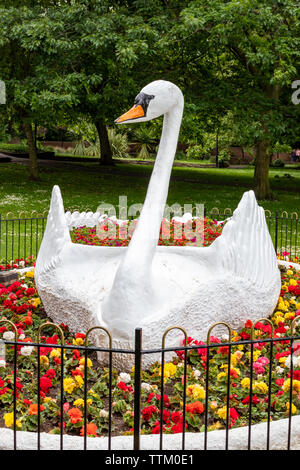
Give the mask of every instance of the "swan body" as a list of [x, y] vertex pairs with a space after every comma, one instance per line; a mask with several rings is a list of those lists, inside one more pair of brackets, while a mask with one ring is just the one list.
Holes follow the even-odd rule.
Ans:
[[[267, 226], [263, 208], [259, 207], [252, 190], [245, 193], [233, 215], [227, 222], [221, 235], [208, 247], [166, 247], [157, 245], [164, 208], [166, 202], [170, 175], [176, 149], [183, 108], [183, 97], [181, 92], [172, 82], [156, 81], [146, 86], [137, 97], [133, 108], [118, 119], [118, 123], [148, 120], [164, 114], [164, 123], [161, 141], [142, 211], [128, 247], [107, 247], [72, 244], [69, 231], [72, 227], [85, 225], [94, 226], [102, 219], [99, 213], [65, 213], [62, 198], [57, 185], [53, 189], [47, 224], [36, 264], [35, 277], [37, 287], [48, 315], [53, 321], [66, 323], [74, 331], [86, 332], [92, 326], [104, 326], [111, 332], [115, 347], [133, 348], [134, 328], [143, 327], [143, 349], [160, 347], [162, 335], [168, 327], [176, 325], [185, 328], [188, 334], [197, 339], [206, 338], [208, 328], [217, 321], [227, 322], [234, 328], [241, 326], [247, 319], [256, 320], [271, 314], [276, 305], [280, 291], [280, 275], [274, 250]], [[125, 365], [133, 358], [119, 355], [117, 361]], [[97, 333], [94, 340], [102, 346], [106, 336]], [[178, 331], [173, 330], [169, 335], [173, 344], [178, 338]], [[153, 355], [144, 355], [144, 361], [149, 362], [160, 358]]]

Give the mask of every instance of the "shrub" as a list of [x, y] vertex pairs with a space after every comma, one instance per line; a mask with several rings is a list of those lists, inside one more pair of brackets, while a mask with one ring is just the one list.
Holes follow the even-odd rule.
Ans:
[[279, 158], [277, 159], [272, 162], [271, 162], [270, 166], [278, 168], [283, 168], [285, 165], [285, 163]]
[[175, 158], [175, 160], [185, 160], [187, 157], [184, 151], [180, 150], [178, 151], [177, 152]]
[[199, 160], [203, 159], [203, 147], [200, 145], [195, 145], [191, 146], [191, 144], [188, 148], [186, 155], [186, 159], [189, 160]]

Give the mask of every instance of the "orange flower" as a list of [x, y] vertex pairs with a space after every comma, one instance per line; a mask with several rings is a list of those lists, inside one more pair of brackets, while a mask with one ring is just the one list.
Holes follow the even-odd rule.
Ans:
[[204, 405], [199, 401], [195, 401], [194, 403], [188, 404], [186, 406], [186, 411], [189, 412], [193, 414], [199, 414], [203, 413], [204, 409]]
[[[97, 434], [97, 426], [93, 423], [88, 423], [87, 426], [86, 431], [88, 436], [96, 436]], [[84, 436], [84, 425], [81, 429], [80, 434], [82, 436]]]
[[82, 421], [82, 413], [80, 409], [78, 408], [71, 408], [68, 412], [69, 417], [72, 424], [77, 424], [77, 423]]
[[[31, 415], [37, 415], [38, 413], [38, 404], [31, 404], [29, 407], [28, 414]], [[42, 411], [46, 408], [42, 405], [40, 405], [40, 411]]]

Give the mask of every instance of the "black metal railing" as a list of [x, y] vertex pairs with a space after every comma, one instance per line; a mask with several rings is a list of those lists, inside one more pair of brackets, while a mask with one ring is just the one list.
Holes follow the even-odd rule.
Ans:
[[[0, 264], [7, 269], [13, 268], [14, 263], [18, 266], [22, 266], [24, 260], [29, 261], [37, 257], [43, 235], [46, 225], [47, 217], [37, 214], [30, 217], [17, 218], [11, 217], [9, 212], [4, 218], [0, 213]], [[274, 214], [267, 210], [265, 211], [267, 224], [271, 235], [276, 253], [283, 256], [287, 253], [290, 258], [300, 257], [300, 239], [299, 235], [300, 227], [297, 211], [290, 214], [284, 211], [280, 213], [278, 211]], [[204, 216], [221, 221], [225, 220], [232, 215], [232, 210], [228, 208], [222, 211], [217, 208], [214, 208], [208, 211], [204, 209]]]
[[[269, 362], [266, 370], [268, 379], [268, 390], [264, 401], [266, 405], [263, 420], [267, 421], [266, 450], [270, 450], [271, 444], [270, 439], [271, 423], [282, 417], [282, 413], [277, 412], [272, 403], [275, 387], [273, 382], [274, 366], [274, 348], [280, 341], [283, 345], [288, 343], [291, 356], [291, 363], [285, 374], [290, 378], [289, 387], [288, 430], [284, 438], [287, 450], [291, 450], [292, 424], [292, 410], [294, 398], [293, 391], [294, 366], [293, 361], [293, 347], [300, 339], [300, 335], [295, 334], [297, 321], [300, 317], [296, 317], [292, 322], [289, 336], [283, 337], [274, 336], [274, 327], [270, 319], [261, 319], [252, 324], [250, 338], [233, 341], [233, 331], [227, 323], [219, 322], [213, 325], [208, 331], [206, 343], [195, 344], [189, 343], [187, 333], [183, 328], [176, 326], [168, 328], [163, 335], [161, 347], [144, 350], [142, 346], [142, 328], [135, 329], [135, 346], [133, 350], [113, 348], [113, 339], [109, 331], [101, 327], [91, 328], [87, 333], [83, 344], [75, 347], [84, 357], [84, 385], [83, 392], [84, 408], [83, 423], [84, 429], [82, 445], [85, 451], [88, 447], [87, 433], [88, 413], [88, 384], [91, 380], [88, 376], [88, 359], [90, 354], [97, 352], [108, 354], [108, 389], [107, 398], [108, 416], [107, 449], [112, 450], [112, 433], [113, 411], [112, 404], [113, 382], [113, 363], [115, 355], [130, 355], [134, 364], [133, 385], [134, 400], [133, 404], [134, 418], [132, 450], [140, 450], [141, 446], [142, 397], [141, 384], [143, 371], [142, 364], [142, 357], [151, 354], [159, 354], [161, 358], [160, 380], [159, 433], [159, 450], [163, 450], [165, 437], [164, 428], [164, 394], [166, 385], [164, 380], [165, 354], [170, 353], [176, 353], [183, 362], [182, 397], [182, 419], [181, 446], [182, 450], [186, 450], [186, 442], [188, 373], [187, 369], [193, 352], [197, 350], [205, 359], [204, 376], [204, 383], [205, 395], [202, 399], [204, 408], [204, 417], [202, 429], [204, 437], [203, 450], [209, 450], [208, 439], [210, 417], [209, 404], [209, 399], [213, 389], [213, 381], [211, 375], [211, 366], [220, 347], [226, 352], [227, 360], [226, 373], [227, 377], [222, 401], [226, 410], [224, 451], [229, 448], [229, 438], [232, 425], [230, 412], [233, 384], [231, 373], [232, 351], [243, 348], [249, 357], [249, 404], [246, 416], [248, 420], [248, 450], [252, 449], [253, 401], [253, 393], [256, 382], [253, 376], [254, 352], [254, 345], [264, 345], [269, 356]], [[64, 402], [65, 398], [64, 383], [66, 372], [66, 365], [65, 354], [74, 348], [74, 345], [67, 344], [61, 327], [52, 323], [44, 323], [39, 328], [36, 342], [25, 343], [18, 340], [18, 332], [16, 326], [10, 321], [2, 319], [0, 325], [10, 327], [14, 333], [14, 340], [4, 341], [7, 349], [11, 348], [10, 365], [13, 371], [12, 386], [13, 401], [12, 405], [13, 415], [13, 449], [18, 449], [17, 415], [19, 408], [17, 393], [17, 377], [22, 371], [17, 352], [17, 348], [26, 345], [36, 349], [37, 353], [37, 368], [36, 372], [37, 390], [37, 419], [36, 434], [37, 440], [36, 449], [41, 450], [41, 348], [50, 347], [60, 350], [60, 385], [58, 389], [60, 394], [60, 416], [59, 421], [60, 433], [60, 450], [64, 450]], [[97, 347], [87, 344], [90, 333], [95, 330], [100, 330], [108, 337], [108, 347]], [[41, 343], [41, 332], [46, 328], [54, 328], [58, 331], [60, 338], [60, 344]], [[166, 337], [171, 330], [179, 330], [184, 337], [182, 346], [174, 347], [166, 347]], [[211, 334], [215, 327], [225, 327], [228, 331], [227, 338], [218, 344]], [[269, 324], [269, 330], [267, 337], [261, 338], [256, 337], [255, 328], [260, 321]], [[24, 449], [24, 440], [21, 441]], [[223, 392], [219, 391], [221, 397]]]

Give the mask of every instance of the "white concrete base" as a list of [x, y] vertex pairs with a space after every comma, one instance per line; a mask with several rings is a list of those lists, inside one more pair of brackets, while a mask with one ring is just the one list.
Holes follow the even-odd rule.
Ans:
[[[287, 450], [288, 428], [288, 419], [275, 421], [270, 424], [270, 450]], [[248, 446], [248, 427], [242, 427], [229, 430], [229, 450], [247, 450]], [[251, 432], [251, 450], [266, 450], [267, 428], [267, 423], [252, 425]], [[37, 433], [25, 432], [17, 431], [17, 450], [37, 450]], [[225, 430], [208, 432], [208, 450], [225, 450]], [[186, 450], [204, 450], [204, 433], [186, 433]], [[60, 436], [45, 433], [41, 433], [41, 450], [60, 450]], [[300, 450], [300, 416], [292, 416], [291, 437], [291, 450]], [[163, 450], [181, 450], [182, 440], [182, 434], [163, 435]], [[112, 450], [133, 450], [133, 436], [119, 436], [112, 438]], [[13, 430], [1, 428], [0, 431], [0, 450], [13, 450]], [[64, 438], [64, 450], [82, 450], [84, 444], [83, 437], [66, 435]], [[141, 436], [141, 450], [159, 450], [159, 435], [148, 435], [146, 436]], [[87, 438], [87, 445], [88, 450], [107, 450], [108, 446], [108, 438]]]

